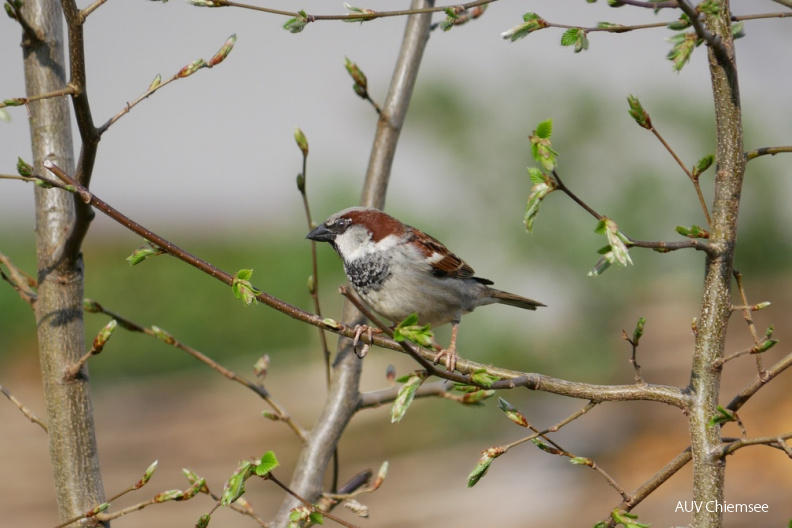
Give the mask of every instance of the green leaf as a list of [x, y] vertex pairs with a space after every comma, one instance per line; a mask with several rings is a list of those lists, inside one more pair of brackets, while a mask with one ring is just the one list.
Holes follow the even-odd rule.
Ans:
[[498, 403], [500, 409], [506, 414], [509, 419], [518, 425], [523, 427], [527, 427], [530, 425], [528, 421], [522, 413], [503, 398], [499, 398]]
[[[343, 3], [344, 7], [351, 13], [368, 14], [373, 14], [377, 13], [376, 11], [369, 9], [353, 6], [346, 2]], [[362, 23], [374, 19], [371, 17], [362, 17], [358, 18], [354, 18], [344, 19], [345, 22], [358, 22]]]
[[574, 457], [569, 460], [573, 465], [584, 465], [588, 466], [593, 467], [593, 462], [591, 459], [584, 457]]
[[[540, 205], [546, 196], [557, 188], [554, 181], [542, 181], [541, 183], [537, 183], [532, 187], [531, 192], [526, 203], [526, 207], [524, 215], [524, 221], [527, 232], [532, 233], [533, 225], [538, 214]], [[534, 169], [537, 173], [542, 174], [538, 169]], [[533, 171], [529, 167], [529, 174]], [[534, 180], [533, 173], [530, 179]]]
[[126, 260], [130, 266], [134, 266], [150, 257], [157, 256], [165, 253], [163, 250], [154, 246], [146, 240], [145, 243], [134, 250], [132, 254], [126, 258]]
[[562, 451], [543, 442], [539, 438], [535, 438], [530, 440], [540, 449], [551, 454], [558, 455], [563, 455]]
[[427, 377], [427, 373], [423, 371], [412, 373], [406, 382], [399, 390], [397, 397], [392, 406], [391, 413], [391, 419], [392, 423], [399, 422], [404, 416], [407, 410], [413, 401], [416, 390], [420, 387]]
[[586, 29], [581, 28], [570, 28], [565, 31], [561, 38], [561, 46], [574, 46], [576, 53], [588, 48], [589, 43], [588, 42]]
[[523, 17], [524, 23], [514, 27], [502, 33], [501, 32], [501, 37], [512, 42], [523, 38], [533, 32], [544, 28], [548, 26], [547, 22], [536, 14], [531, 12], [528, 12]]
[[400, 342], [407, 340], [423, 347], [431, 347], [433, 342], [433, 334], [430, 325], [418, 325], [418, 313], [413, 313], [400, 323], [394, 329], [394, 340]]
[[612, 220], [604, 216], [598, 223], [595, 229], [595, 233], [605, 235], [608, 241], [608, 245], [598, 251], [603, 256], [588, 274], [589, 276], [594, 277], [598, 276], [614, 263], [624, 266], [633, 264], [626, 245], [629, 241], [618, 229], [617, 224]]
[[315, 511], [309, 514], [309, 521], [314, 524], [323, 525], [324, 525], [324, 516], [319, 512]]
[[679, 234], [686, 237], [691, 238], [696, 238], [709, 239], [709, 232], [700, 226], [694, 225], [689, 228], [682, 226], [676, 226], [675, 231]]
[[687, 14], [683, 13], [677, 21], [674, 21], [666, 25], [668, 28], [675, 31], [679, 31], [684, 30], [692, 26], [691, 21]]
[[699, 46], [704, 41], [700, 40], [694, 31], [687, 33], [676, 35], [668, 40], [674, 44], [667, 56], [668, 60], [672, 61], [672, 70], [678, 72], [688, 63], [695, 47]]
[[574, 45], [577, 40], [579, 28], [570, 28], [565, 31], [562, 35], [561, 40], [561, 46], [569, 46]]
[[239, 499], [245, 492], [245, 481], [254, 473], [255, 467], [251, 461], [241, 461], [237, 469], [228, 480], [225, 484], [221, 498], [221, 505], [227, 506]]
[[477, 385], [482, 387], [487, 388], [491, 387], [492, 383], [499, 380], [499, 378], [490, 374], [483, 368], [474, 371], [471, 375], [471, 381]]
[[345, 67], [349, 74], [353, 79], [354, 83], [353, 88], [356, 94], [360, 97], [365, 99], [368, 98], [367, 85], [367, 78], [357, 64], [345, 57]]
[[309, 17], [303, 9], [298, 12], [298, 16], [290, 19], [283, 25], [283, 29], [285, 29], [294, 34], [302, 32], [304, 28], [309, 21]]
[[628, 99], [629, 109], [628, 113], [636, 122], [640, 126], [646, 129], [651, 129], [652, 127], [651, 120], [649, 115], [642, 106], [638, 98], [631, 94], [626, 98]]
[[[309, 152], [309, 147], [306, 136], [300, 128], [296, 127], [294, 131], [294, 138], [297, 144], [303, 155], [303, 156], [307, 156]], [[303, 180], [303, 189], [304, 187], [304, 178]]]
[[273, 451], [268, 451], [263, 455], [258, 463], [255, 468], [255, 474], [258, 476], [264, 476], [266, 475], [275, 468], [279, 466], [279, 463]]
[[493, 396], [497, 392], [494, 390], [487, 390], [477, 389], [472, 391], [468, 392], [462, 397], [461, 402], [466, 405], [482, 405], [483, 401]]
[[146, 470], [143, 476], [136, 484], [132, 486], [132, 489], [135, 490], [139, 489], [146, 485], [152, 477], [158, 466], [158, 461], [155, 460]]
[[699, 160], [695, 166], [693, 170], [693, 176], [697, 177], [704, 172], [714, 163], [715, 157], [713, 154], [708, 154]]
[[710, 428], [716, 425], [723, 424], [729, 422], [736, 421], [736, 417], [733, 411], [728, 410], [718, 404], [717, 409], [717, 413], [710, 418], [707, 424]]
[[467, 487], [473, 487], [487, 472], [493, 460], [507, 451], [503, 448], [495, 447], [494, 448], [490, 448], [482, 452], [482, 456], [474, 469], [469, 475], [467, 481]]
[[29, 164], [24, 161], [21, 157], [18, 157], [17, 166], [17, 172], [20, 176], [27, 177], [33, 177], [34, 171], [33, 167]]
[[737, 39], [745, 37], [744, 26], [744, 21], [740, 21], [732, 24], [732, 31], [733, 39]]
[[542, 139], [548, 139], [552, 136], [553, 124], [552, 119], [548, 119], [538, 124], [535, 131], [535, 135]]
[[549, 119], [538, 124], [536, 129], [530, 137], [532, 155], [537, 162], [541, 164], [546, 171], [553, 171], [557, 164], [556, 158], [559, 154], [552, 149], [550, 138], [552, 134], [552, 120]]
[[196, 528], [207, 528], [211, 519], [211, 515], [208, 513], [202, 515], [196, 523]]
[[643, 336], [646, 319], [645, 317], [639, 317], [638, 321], [634, 330], [632, 338], [633, 344], [637, 346], [642, 336]]
[[443, 32], [449, 31], [455, 24], [459, 19], [458, 13], [456, 12], [455, 8], [447, 7], [444, 11], [446, 15], [446, 18], [440, 22], [439, 27]]
[[231, 286], [233, 294], [236, 298], [241, 299], [246, 306], [250, 305], [256, 300], [256, 296], [261, 293], [261, 290], [254, 288], [250, 282], [253, 271], [252, 269], [241, 269], [234, 275]]

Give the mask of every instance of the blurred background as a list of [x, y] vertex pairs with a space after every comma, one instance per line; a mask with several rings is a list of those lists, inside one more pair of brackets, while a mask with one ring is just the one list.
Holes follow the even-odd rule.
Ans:
[[[689, 250], [666, 255], [632, 250], [633, 266], [588, 278], [604, 240], [592, 232], [597, 222], [559, 193], [548, 196], [530, 236], [521, 221], [531, 185], [525, 168], [532, 163], [527, 137], [541, 120], [552, 118], [563, 181], [594, 208], [616, 220], [624, 232], [641, 240], [676, 240], [675, 225], [705, 224], [692, 185], [652, 134], [636, 126], [627, 113], [626, 95], [638, 95], [658, 129], [688, 166], [715, 150], [713, 112], [705, 49], [699, 48], [679, 75], [667, 59], [669, 30], [661, 28], [615, 35], [590, 33], [590, 50], [577, 54], [559, 44], [563, 30], [551, 27], [512, 44], [499, 37], [532, 10], [553, 23], [592, 26], [601, 21], [629, 24], [671, 21], [675, 13], [568, 1], [495, 2], [480, 20], [431, 36], [394, 164], [386, 211], [440, 239], [498, 287], [544, 301], [549, 307], [532, 314], [495, 306], [466, 317], [460, 331], [459, 354], [472, 360], [591, 383], [632, 383], [629, 350], [620, 333], [648, 318], [638, 358], [647, 382], [686, 386], [693, 343], [690, 326], [698, 311], [704, 257]], [[305, 217], [295, 180], [302, 161], [292, 133], [299, 126], [310, 141], [307, 186], [315, 221], [357, 202], [376, 125], [375, 110], [355, 95], [343, 62], [346, 56], [365, 72], [373, 98], [384, 101], [404, 27], [403, 17], [361, 24], [313, 23], [297, 36], [280, 29], [286, 18], [236, 9], [200, 9], [181, 2], [109, 2], [90, 15], [85, 31], [89, 90], [94, 119], [101, 124], [146, 90], [156, 73], [168, 78], [198, 56], [208, 60], [232, 32], [239, 38], [227, 61], [162, 89], [112, 126], [101, 142], [91, 189], [100, 197], [168, 239], [227, 271], [253, 267], [255, 286], [305, 309], [312, 309], [306, 286], [311, 264]], [[416, 402], [400, 424], [390, 424], [388, 407], [359, 413], [340, 444], [341, 480], [390, 460], [390, 474], [381, 491], [360, 499], [371, 507], [371, 519], [351, 521], [363, 526], [592, 526], [621, 501], [597, 474], [527, 445], [513, 449], [471, 490], [464, 486], [483, 449], [525, 436], [489, 401], [479, 409], [434, 399]], [[277, 476], [287, 482], [300, 448], [286, 426], [259, 417], [266, 404], [240, 386], [229, 383], [187, 355], [146, 336], [117, 331], [103, 353], [90, 362], [101, 464], [108, 496], [134, 483], [155, 458], [161, 467], [147, 487], [113, 505], [121, 508], [166, 489], [187, 487], [179, 469], [190, 467], [218, 493], [238, 461], [274, 449], [283, 466]], [[262, 306], [244, 308], [223, 285], [172, 259], [162, 256], [130, 269], [124, 259], [143, 241], [99, 214], [85, 244], [86, 296], [144, 326], [156, 325], [248, 378], [262, 353], [272, 358], [267, 387], [303, 427], [310, 428], [322, 403], [324, 374], [316, 331]], [[744, 189], [737, 260], [751, 303], [770, 300], [774, 306], [754, 315], [760, 333], [772, 323], [781, 343], [764, 356], [767, 366], [790, 351], [792, 231], [790, 162], [784, 154], [750, 161]], [[685, 417], [655, 403], [604, 404], [554, 437], [571, 453], [593, 458], [627, 489], [632, 491], [688, 445]], [[792, 36], [788, 19], [746, 21], [746, 38], [737, 41], [746, 149], [792, 143]], [[11, 404], [0, 402], [0, 526], [55, 526], [57, 519], [45, 435]], [[769, 503], [769, 514], [726, 515], [726, 526], [780, 526], [791, 518], [792, 465], [781, 451], [755, 447], [738, 452], [727, 465], [727, 502]], [[0, 287], [0, 383], [45, 418], [32, 313], [10, 287]], [[30, 185], [5, 180], [0, 191], [0, 250], [22, 269], [35, 275], [33, 192]], [[740, 413], [750, 435], [777, 434], [792, 428], [787, 374], [759, 393]], [[674, 511], [678, 502], [692, 499], [688, 467], [636, 509], [642, 521], [658, 526], [687, 524], [691, 516]], [[8, 18], [0, 20], [0, 98], [24, 96], [19, 27]], [[190, 526], [211, 505], [204, 496], [187, 503], [159, 505], [113, 522], [114, 526]], [[586, 403], [526, 391], [500, 393], [540, 428], [557, 422]], [[0, 122], [0, 173], [14, 174], [17, 157], [31, 161], [25, 108], [10, 108], [10, 122]], [[324, 315], [340, 318], [342, 270], [336, 254], [319, 247], [320, 289]], [[402, 375], [417, 365], [392, 351], [373, 350], [365, 360], [364, 391], [386, 387], [389, 363]], [[271, 517], [283, 493], [264, 482], [249, 483], [247, 497], [263, 518]], [[754, 359], [746, 356], [725, 369], [723, 404], [755, 374]], [[345, 12], [340, 4], [306, 0], [300, 4], [268, 1], [266, 6], [325, 14]], [[732, 0], [734, 14], [777, 12], [784, 8], [772, 1]], [[748, 328], [737, 315], [730, 329], [729, 352], [751, 346]], [[211, 526], [255, 526], [254, 521], [220, 511]], [[86, 331], [89, 342], [108, 318], [87, 313]], [[360, 7], [389, 10], [402, 4], [375, 2]], [[709, 199], [713, 167], [701, 180]]]

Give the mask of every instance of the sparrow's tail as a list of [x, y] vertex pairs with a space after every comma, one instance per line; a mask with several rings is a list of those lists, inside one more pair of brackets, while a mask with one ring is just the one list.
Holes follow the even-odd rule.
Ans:
[[496, 301], [496, 302], [524, 309], [535, 310], [539, 307], [545, 307], [546, 305], [540, 302], [507, 292], [491, 288], [490, 288], [492, 296]]

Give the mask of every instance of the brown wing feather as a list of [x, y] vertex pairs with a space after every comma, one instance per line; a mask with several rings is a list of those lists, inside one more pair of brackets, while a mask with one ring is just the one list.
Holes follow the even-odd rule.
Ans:
[[416, 242], [414, 245], [423, 253], [431, 265], [433, 274], [437, 276], [456, 278], [473, 278], [474, 274], [474, 270], [466, 263], [452, 252], [443, 244], [433, 237], [408, 225], [410, 232], [410, 238]]

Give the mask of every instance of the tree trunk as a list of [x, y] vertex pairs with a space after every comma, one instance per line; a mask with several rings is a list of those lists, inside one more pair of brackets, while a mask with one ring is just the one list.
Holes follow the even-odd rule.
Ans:
[[[83, 266], [81, 254], [77, 248], [71, 253], [62, 253], [63, 245], [74, 224], [75, 204], [72, 194], [60, 190], [35, 187], [38, 295], [35, 307], [41, 368], [47, 409], [50, 453], [60, 518], [64, 521], [75, 517], [104, 501], [94, 428], [92, 403], [86, 368], [73, 381], [63, 378], [68, 366], [76, 362], [85, 352], [82, 300], [83, 296]], [[22, 15], [29, 28], [23, 35], [24, 64], [27, 96], [33, 96], [62, 89], [66, 86], [62, 10], [56, 0], [28, 0], [23, 4]], [[62, 96], [33, 102], [29, 104], [31, 136], [34, 166], [38, 174], [47, 174], [41, 163], [45, 160], [51, 160], [69, 173], [75, 171], [68, 100]]]
[[715, 454], [721, 443], [721, 430], [719, 426], [709, 426], [709, 419], [717, 413], [720, 385], [720, 368], [715, 367], [715, 361], [723, 357], [727, 326], [731, 313], [731, 287], [739, 205], [745, 166], [740, 103], [734, 44], [732, 36], [729, 1], [721, 2], [719, 15], [707, 15], [707, 29], [719, 38], [722, 52], [708, 46], [710, 68], [714, 97], [717, 133], [717, 169], [710, 230], [710, 243], [718, 250], [715, 256], [708, 258], [702, 307], [699, 319], [691, 382], [690, 430], [693, 459], [694, 501], [698, 501], [702, 508], [693, 514], [692, 528], [715, 528], [722, 526], [722, 513], [716, 505], [722, 505], [725, 476], [725, 461]]

